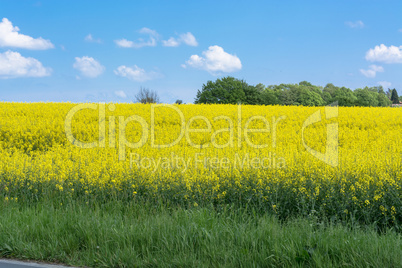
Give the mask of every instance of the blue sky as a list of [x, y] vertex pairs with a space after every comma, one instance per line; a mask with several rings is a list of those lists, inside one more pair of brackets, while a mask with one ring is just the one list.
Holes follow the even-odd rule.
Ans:
[[323, 86], [328, 83], [353, 88], [381, 85], [396, 89], [402, 95], [402, 1], [374, 0], [318, 1], [39, 1], [0, 0], [0, 100], [29, 102], [34, 101], [106, 101], [129, 102], [142, 86], [158, 92], [163, 102], [172, 103], [178, 98], [188, 103], [193, 101], [198, 89], [209, 80], [229, 75], [246, 81], [250, 84], [264, 84], [297, 83], [304, 80]]

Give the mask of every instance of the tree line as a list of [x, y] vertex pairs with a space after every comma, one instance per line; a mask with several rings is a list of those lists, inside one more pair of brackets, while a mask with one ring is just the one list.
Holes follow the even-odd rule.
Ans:
[[285, 84], [265, 86], [261, 83], [254, 86], [247, 83], [243, 80], [228, 76], [214, 81], [209, 81], [203, 85], [201, 90], [198, 90], [194, 103], [199, 104], [203, 103], [232, 104], [240, 103], [254, 105], [288, 105], [321, 106], [329, 104], [337, 101], [339, 106], [361, 106], [384, 107], [399, 103], [402, 99], [398, 97], [396, 89], [389, 89], [385, 91], [382, 86], [358, 88], [353, 91], [345, 87], [338, 87], [329, 82], [325, 87], [313, 85], [307, 81], [303, 81], [298, 84]]

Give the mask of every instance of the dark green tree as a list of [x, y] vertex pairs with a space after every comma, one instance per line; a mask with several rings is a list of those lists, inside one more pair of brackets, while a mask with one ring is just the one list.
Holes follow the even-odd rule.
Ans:
[[300, 105], [299, 100], [299, 85], [295, 84], [279, 84], [281, 85], [274, 86], [273, 89], [276, 93], [280, 102], [280, 104], [285, 105]]
[[382, 86], [380, 86], [378, 92], [378, 106], [382, 107], [386, 107], [391, 105], [392, 102], [390, 100], [387, 96]]
[[377, 89], [370, 88], [368, 87], [362, 88], [364, 89], [359, 88], [354, 91], [356, 98], [357, 98], [356, 105], [361, 106], [369, 106], [373, 107], [378, 106], [378, 96]]
[[399, 99], [398, 94], [395, 88], [393, 90], [392, 88], [391, 99], [391, 100], [393, 104], [397, 104], [399, 103]]
[[392, 103], [388, 98], [386, 95], [386, 94], [379, 93], [378, 96], [378, 106], [383, 107], [387, 107], [391, 105]]
[[198, 90], [196, 98], [194, 103], [198, 104], [201, 103], [208, 103], [231, 104], [235, 104], [239, 103], [246, 104], [261, 104], [261, 94], [255, 87], [248, 84], [244, 81], [230, 76], [215, 80], [215, 82], [209, 81], [202, 86], [202, 91]]
[[243, 87], [244, 94], [245, 92], [245, 98], [243, 102], [241, 103], [245, 104], [254, 105], [259, 105], [263, 104], [262, 101], [262, 92], [261, 92], [254, 86], [250, 85]]
[[392, 90], [388, 88], [388, 90], [386, 92], [387, 97], [390, 99], [391, 99], [392, 91]]
[[329, 93], [332, 97], [334, 93], [334, 92], [340, 88], [335, 86], [331, 83], [329, 83], [324, 87], [323, 92], [325, 93]]
[[338, 88], [333, 92], [333, 96], [331, 102], [335, 102], [337, 101], [339, 106], [352, 106], [356, 105], [357, 98], [351, 89], [344, 87], [340, 88]]
[[267, 105], [276, 105], [281, 104], [280, 100], [278, 98], [276, 93], [275, 95], [275, 91], [269, 88], [267, 88], [262, 92], [261, 93], [261, 100], [262, 104]]
[[323, 88], [319, 86], [312, 85], [311, 83], [306, 81], [303, 81], [299, 83], [299, 87], [303, 87], [309, 89], [307, 90], [312, 91], [320, 95], [321, 96], [322, 96], [323, 90]]
[[327, 105], [337, 101], [339, 106], [378, 106], [387, 107], [392, 102], [388, 99], [392, 97], [394, 103], [399, 103], [400, 99], [395, 89], [385, 92], [382, 86], [359, 88], [354, 91], [345, 87], [338, 87], [330, 83], [323, 87], [314, 85], [307, 81], [303, 81], [298, 84], [289, 84], [271, 85], [266, 87], [261, 83], [254, 86], [248, 84], [244, 81], [229, 76], [216, 80], [215, 82], [209, 81], [203, 85], [202, 90], [197, 92], [195, 103], [221, 103], [234, 104], [239, 103], [255, 105], [289, 105], [318, 106]]
[[332, 103], [332, 97], [330, 93], [328, 92], [323, 92], [322, 94], [322, 98], [325, 104], [329, 104]]
[[264, 84], [260, 83], [256, 85], [255, 88], [256, 88], [258, 92], [262, 92], [266, 89], [265, 88]]
[[324, 105], [324, 101], [321, 96], [317, 91], [311, 89], [311, 88], [305, 86], [301, 86], [297, 89], [299, 90], [298, 97], [298, 103], [299, 103], [304, 106], [320, 106]]

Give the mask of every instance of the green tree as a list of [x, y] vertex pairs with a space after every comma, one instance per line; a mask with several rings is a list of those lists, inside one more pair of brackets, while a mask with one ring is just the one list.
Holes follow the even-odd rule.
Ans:
[[245, 87], [244, 86], [245, 100], [241, 103], [245, 104], [254, 105], [261, 105], [262, 103], [262, 92], [258, 91], [254, 86], [249, 85]]
[[393, 90], [392, 88], [391, 99], [391, 100], [393, 104], [397, 104], [399, 103], [399, 99], [398, 94], [395, 88]]
[[392, 90], [388, 88], [388, 90], [386, 92], [387, 97], [390, 99], [391, 99], [392, 91]]
[[335, 91], [339, 89], [340, 88], [335, 86], [331, 83], [329, 83], [324, 87], [323, 91], [324, 93], [328, 93], [333, 97]]
[[198, 90], [194, 103], [198, 104], [201, 103], [209, 103], [232, 104], [242, 103], [245, 104], [261, 104], [261, 94], [255, 87], [248, 84], [244, 81], [230, 76], [215, 80], [215, 82], [209, 81], [202, 86], [202, 91]]
[[256, 85], [255, 88], [256, 88], [258, 92], [262, 92], [266, 89], [265, 88], [264, 84], [260, 83]]
[[392, 102], [390, 100], [387, 96], [382, 86], [381, 86], [378, 91], [378, 106], [382, 107], [386, 107], [391, 105]]
[[388, 98], [385, 93], [383, 94], [384, 93], [379, 93], [378, 96], [378, 106], [385, 107], [387, 107], [391, 105], [392, 103]]
[[372, 88], [366, 87], [362, 89], [360, 88], [356, 89], [354, 92], [357, 99], [356, 104], [359, 106], [371, 106], [373, 107], [378, 106], [378, 94], [376, 88], [375, 90]]
[[329, 104], [332, 103], [332, 97], [330, 93], [328, 92], [323, 92], [322, 95], [322, 99], [323, 99], [325, 104]]
[[273, 86], [272, 87], [280, 102], [280, 104], [285, 105], [300, 105], [299, 100], [299, 85], [295, 84], [282, 84]]
[[356, 96], [351, 89], [344, 87], [340, 88], [338, 88], [333, 92], [333, 96], [331, 100], [331, 103], [337, 101], [339, 106], [353, 106], [356, 104], [357, 98]]
[[323, 90], [323, 88], [319, 86], [312, 85], [311, 83], [306, 81], [303, 81], [299, 83], [299, 87], [303, 87], [320, 95], [321, 96], [322, 96]]
[[304, 106], [320, 106], [324, 105], [324, 101], [319, 93], [314, 90], [311, 89], [311, 88], [304, 86], [300, 86], [298, 90], [299, 90], [298, 95], [298, 103], [299, 103]]
[[262, 92], [261, 93], [261, 103], [265, 105], [276, 105], [281, 104], [280, 100], [279, 99], [275, 93], [275, 91], [269, 88], [267, 88]]

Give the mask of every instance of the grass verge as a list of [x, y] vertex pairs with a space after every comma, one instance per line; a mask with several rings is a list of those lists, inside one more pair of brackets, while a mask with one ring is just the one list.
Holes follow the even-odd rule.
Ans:
[[360, 227], [356, 225], [324, 224], [319, 222], [313, 217], [294, 219], [280, 223], [275, 216], [254, 214], [252, 210], [231, 208], [221, 211], [217, 211], [211, 207], [185, 209], [178, 207], [168, 209], [162, 205], [112, 202], [91, 207], [78, 202], [56, 207], [45, 202], [32, 205], [10, 204], [0, 206], [0, 257], [7, 258], [28, 259], [62, 263], [77, 266], [104, 267], [271, 267], [342, 267], [346, 266], [359, 267], [399, 267], [402, 262], [402, 240], [400, 235], [391, 229], [379, 234], [373, 226]]

